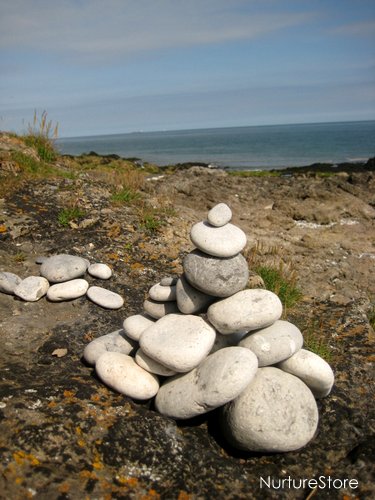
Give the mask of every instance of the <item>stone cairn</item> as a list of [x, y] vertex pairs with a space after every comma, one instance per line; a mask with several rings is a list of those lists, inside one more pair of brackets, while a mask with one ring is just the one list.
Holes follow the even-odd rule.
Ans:
[[221, 429], [228, 442], [242, 450], [262, 452], [285, 452], [298, 449], [306, 445], [315, 435], [318, 423], [317, 399], [329, 395], [335, 378], [330, 367], [320, 356], [302, 348], [303, 336], [295, 325], [280, 319], [282, 312], [281, 300], [273, 293], [263, 289], [246, 289], [249, 275], [247, 263], [241, 252], [247, 243], [244, 231], [230, 223], [233, 214], [226, 204], [220, 203], [209, 211], [207, 221], [199, 222], [192, 227], [190, 237], [196, 248], [185, 257], [183, 263], [184, 274], [177, 278], [165, 277], [151, 288], [143, 306], [143, 312], [126, 318], [121, 329], [93, 340], [84, 350], [84, 360], [95, 367], [98, 377], [109, 387], [136, 400], [154, 399], [155, 409], [163, 415], [176, 419], [188, 419], [222, 406]]

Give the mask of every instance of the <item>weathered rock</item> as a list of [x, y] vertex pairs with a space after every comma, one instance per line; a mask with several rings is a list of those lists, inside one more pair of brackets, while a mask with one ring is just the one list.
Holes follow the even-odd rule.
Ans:
[[175, 286], [178, 278], [174, 277], [165, 277], [160, 280], [160, 285], [163, 286]]
[[207, 220], [212, 226], [219, 227], [223, 226], [231, 221], [232, 217], [232, 212], [230, 208], [227, 204], [223, 203], [219, 203], [212, 208], [208, 213]]
[[124, 303], [124, 299], [118, 294], [109, 290], [96, 286], [91, 286], [87, 291], [87, 295], [90, 300], [100, 306], [109, 309], [118, 309], [122, 307]]
[[14, 289], [14, 294], [24, 300], [29, 302], [33, 302], [37, 301], [46, 294], [49, 287], [49, 282], [45, 278], [37, 276], [30, 276], [21, 281]]
[[145, 354], [142, 349], [138, 349], [135, 356], [135, 360], [137, 364], [147, 371], [156, 375], [165, 376], [169, 377], [175, 375], [176, 373], [175, 371], [171, 370], [163, 365], [154, 360]]
[[123, 329], [120, 329], [97, 338], [87, 344], [82, 355], [88, 364], [94, 365], [99, 357], [106, 352], [119, 352], [127, 355], [131, 353], [135, 350], [136, 344], [132, 339], [127, 338]]
[[246, 286], [249, 274], [247, 263], [245, 259], [241, 254], [228, 258], [220, 258], [207, 255], [199, 250], [195, 250], [187, 255], [184, 259], [183, 266], [186, 278], [192, 286], [205, 293], [217, 297], [228, 297], [241, 290]]
[[130, 316], [124, 320], [123, 324], [123, 328], [127, 336], [132, 339], [138, 341], [144, 330], [153, 324], [156, 321], [146, 314], [138, 314]]
[[87, 271], [87, 264], [85, 260], [80, 257], [64, 254], [60, 254], [55, 256], [50, 257], [42, 263], [40, 270], [40, 274], [52, 283], [57, 283], [67, 281], [81, 276]]
[[202, 221], [195, 224], [192, 228], [190, 234], [191, 240], [196, 247], [203, 252], [209, 255], [223, 258], [232, 257], [240, 253], [246, 245], [247, 241], [245, 233], [241, 229], [234, 225], [229, 223], [219, 227], [213, 226], [206, 221]]
[[105, 279], [103, 280], [109, 279], [112, 275], [112, 271], [110, 267], [106, 264], [102, 263], [92, 263], [87, 269], [88, 273], [92, 276], [101, 279]]
[[177, 304], [178, 308], [182, 313], [187, 314], [196, 314], [207, 310], [208, 306], [213, 303], [217, 299], [214, 297], [198, 290], [188, 283], [183, 274], [179, 279], [176, 286], [176, 292]]
[[176, 299], [176, 287], [174, 286], [170, 286], [162, 285], [159, 283], [151, 287], [149, 291], [149, 296], [152, 300], [164, 302], [165, 301], [175, 301]]
[[284, 452], [296, 450], [304, 446], [313, 438], [317, 428], [318, 420], [318, 409], [313, 395], [309, 388], [298, 378], [273, 367], [259, 368], [254, 378], [241, 394], [234, 400], [226, 405], [223, 412], [222, 427], [225, 436], [232, 445], [242, 450], [264, 452]]
[[179, 310], [175, 301], [164, 302], [160, 302], [150, 299], [146, 299], [143, 304], [144, 310], [148, 315], [155, 319], [159, 319], [168, 314], [178, 313]]
[[74, 299], [85, 295], [88, 289], [89, 284], [86, 280], [78, 278], [73, 280], [55, 284], [50, 287], [47, 292], [47, 298], [52, 301], [55, 302]]
[[21, 283], [22, 279], [17, 275], [13, 273], [9, 272], [0, 272], [0, 292], [8, 294], [14, 294], [14, 291], [17, 286]]
[[207, 313], [208, 319], [221, 334], [228, 334], [246, 332], [269, 326], [281, 317], [282, 311], [282, 305], [280, 300], [276, 294], [267, 290], [259, 289], [248, 289], [239, 292], [227, 298], [212, 304], [208, 309]]

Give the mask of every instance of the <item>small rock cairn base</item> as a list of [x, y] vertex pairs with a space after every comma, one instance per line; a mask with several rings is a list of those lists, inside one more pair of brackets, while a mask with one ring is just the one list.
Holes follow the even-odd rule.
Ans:
[[241, 252], [246, 244], [246, 236], [241, 229], [230, 223], [232, 216], [230, 208], [222, 203], [209, 210], [207, 221], [199, 222], [192, 227], [190, 237], [196, 248], [183, 259], [184, 274], [178, 278], [165, 277], [151, 288], [141, 313], [126, 318], [121, 329], [93, 340], [83, 351], [86, 362], [94, 366], [98, 377], [109, 387], [136, 400], [154, 399], [155, 409], [163, 415], [176, 419], [188, 419], [222, 406], [220, 428], [230, 444], [242, 450], [262, 452], [285, 452], [298, 449], [306, 445], [315, 435], [318, 423], [318, 411], [316, 399], [329, 395], [335, 379], [330, 366], [319, 356], [302, 348], [303, 336], [296, 326], [280, 319], [282, 312], [281, 300], [273, 293], [263, 289], [246, 289], [249, 275], [247, 263]]

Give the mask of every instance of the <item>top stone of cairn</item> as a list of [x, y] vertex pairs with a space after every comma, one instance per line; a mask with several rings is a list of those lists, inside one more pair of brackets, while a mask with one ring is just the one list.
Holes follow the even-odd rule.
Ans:
[[212, 208], [208, 213], [207, 219], [209, 223], [213, 226], [217, 227], [221, 227], [230, 222], [232, 218], [232, 212], [230, 208], [227, 204], [223, 203], [219, 203]]

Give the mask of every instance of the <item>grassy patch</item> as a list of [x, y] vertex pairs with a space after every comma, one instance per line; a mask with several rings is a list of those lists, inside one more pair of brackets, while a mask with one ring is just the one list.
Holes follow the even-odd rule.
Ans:
[[228, 174], [232, 176], [241, 177], [277, 177], [281, 175], [280, 171], [270, 170], [236, 170], [234, 171], [227, 171]]
[[59, 225], [66, 227], [69, 226], [70, 222], [72, 222], [84, 216], [85, 212], [78, 207], [68, 207], [70, 208], [65, 208], [60, 211], [57, 217], [57, 222], [58, 220]]
[[375, 330], [375, 304], [373, 304], [368, 314], [368, 319], [371, 327]]
[[303, 332], [304, 342], [304, 348], [316, 354], [324, 359], [328, 362], [332, 361], [333, 355], [333, 349], [329, 344], [324, 332], [323, 332], [321, 327], [315, 319], [311, 323], [304, 328], [302, 328]]
[[297, 287], [295, 273], [290, 273], [285, 271], [281, 264], [278, 268], [267, 266], [256, 266], [255, 271], [263, 280], [267, 289], [275, 293], [280, 299], [285, 308], [292, 308], [302, 297], [302, 291]]
[[53, 127], [52, 121], [47, 119], [47, 112], [44, 110], [39, 119], [35, 110], [34, 115], [33, 123], [28, 125], [27, 134], [23, 135], [23, 139], [26, 145], [35, 149], [41, 159], [46, 162], [52, 162], [56, 160], [58, 155], [54, 143], [54, 139], [56, 139], [58, 134], [58, 123]]
[[119, 203], [131, 203], [139, 199], [140, 197], [140, 193], [132, 189], [128, 188], [124, 188], [119, 191], [115, 192], [111, 197], [111, 201], [113, 201]]

